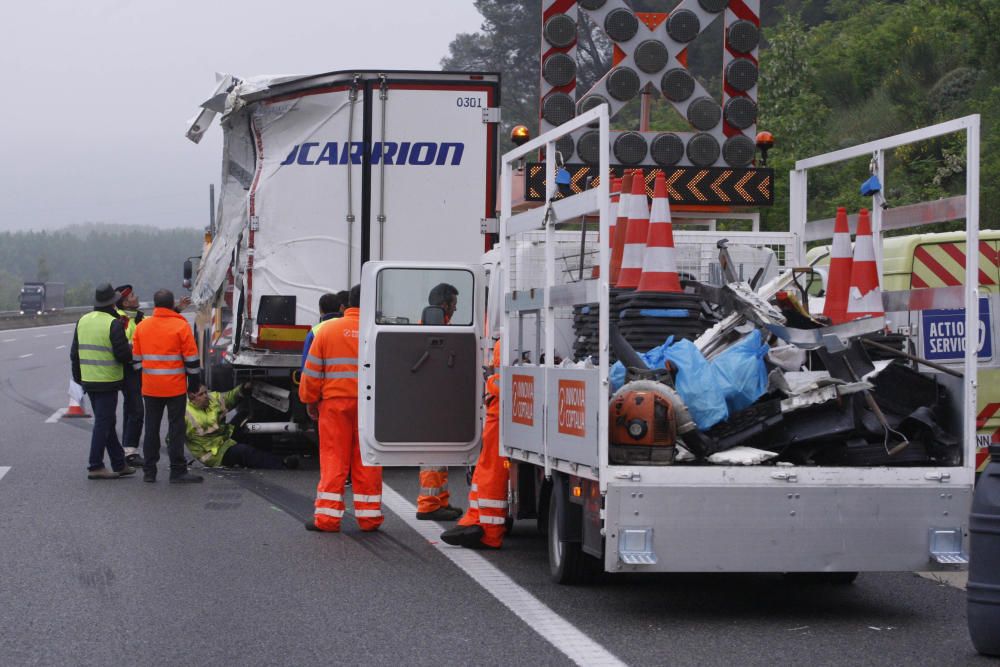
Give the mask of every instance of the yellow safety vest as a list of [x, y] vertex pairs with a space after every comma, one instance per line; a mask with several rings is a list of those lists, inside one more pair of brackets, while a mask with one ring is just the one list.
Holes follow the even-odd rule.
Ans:
[[120, 309], [116, 309], [120, 316], [128, 319], [128, 324], [125, 330], [125, 334], [128, 341], [131, 345], [136, 325], [134, 315], [130, 317], [127, 312]]
[[110, 338], [110, 327], [115, 318], [106, 312], [94, 311], [82, 317], [77, 324], [78, 349], [80, 362], [81, 380], [85, 383], [98, 383], [117, 382], [123, 380], [123, 365], [115, 359]]

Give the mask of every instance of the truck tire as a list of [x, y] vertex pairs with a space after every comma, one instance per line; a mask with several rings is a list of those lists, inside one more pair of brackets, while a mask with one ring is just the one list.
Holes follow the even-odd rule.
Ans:
[[552, 483], [547, 515], [548, 521], [547, 538], [551, 578], [558, 584], [573, 585], [593, 583], [601, 571], [601, 561], [583, 552], [580, 542], [564, 541], [560, 528], [567, 501], [563, 492], [563, 485], [559, 483]]

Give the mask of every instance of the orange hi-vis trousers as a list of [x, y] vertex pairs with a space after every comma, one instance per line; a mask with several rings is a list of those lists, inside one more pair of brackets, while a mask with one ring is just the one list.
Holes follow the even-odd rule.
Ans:
[[482, 447], [474, 472], [469, 494], [469, 509], [457, 524], [465, 526], [480, 525], [485, 533], [480, 542], [492, 547], [500, 547], [506, 530], [505, 523], [508, 510], [508, 489], [509, 469], [508, 459], [500, 456], [499, 447], [499, 401], [497, 396], [489, 396], [483, 428]]
[[417, 509], [418, 513], [432, 512], [450, 505], [450, 493], [448, 487], [448, 467], [421, 467], [419, 475], [420, 488], [417, 500]]
[[338, 532], [345, 509], [344, 494], [346, 480], [349, 472], [352, 479], [354, 513], [359, 526], [364, 531], [375, 531], [383, 522], [384, 518], [381, 510], [382, 470], [381, 466], [366, 466], [362, 464], [357, 428], [358, 416], [357, 400], [353, 398], [330, 398], [319, 401], [319, 437], [320, 476], [315, 504], [314, 524], [322, 531]]

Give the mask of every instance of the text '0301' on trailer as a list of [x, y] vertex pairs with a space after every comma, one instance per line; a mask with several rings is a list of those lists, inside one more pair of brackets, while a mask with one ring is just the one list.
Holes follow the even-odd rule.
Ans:
[[224, 134], [221, 196], [192, 288], [192, 298], [198, 309], [198, 339], [209, 389], [223, 390], [253, 378], [253, 396], [242, 419], [244, 435], [258, 434], [274, 441], [295, 441], [312, 426], [296, 396], [304, 339], [319, 319], [319, 296], [348, 289], [360, 280], [362, 264], [370, 260], [434, 260], [475, 261], [492, 243], [488, 222], [494, 219], [499, 109], [499, 75], [469, 73], [351, 71], [309, 76], [243, 80], [226, 75], [191, 125], [187, 136], [197, 143], [218, 113]]
[[[976, 457], [976, 348], [966, 347], [961, 372], [913, 354], [906, 328], [892, 331], [886, 313], [929, 310], [954, 301], [952, 291], [886, 290], [870, 233], [859, 227], [855, 263], [860, 277], [851, 277], [847, 313], [832, 323], [809, 313], [804, 241], [809, 223], [800, 207], [809, 170], [953, 133], [965, 134], [970, 173], [961, 213], [967, 220], [966, 240], [977, 248], [978, 117], [974, 116], [798, 162], [792, 180], [794, 233], [752, 233], [736, 248], [713, 231], [653, 232], [655, 226], [672, 224], [661, 176], [649, 208], [644, 177], [636, 171], [630, 198], [622, 187], [613, 217], [610, 179], [557, 200], [556, 141], [580, 126], [596, 124], [607, 137], [607, 108], [601, 105], [503, 156], [499, 251], [485, 265], [490, 272], [488, 309], [480, 310], [487, 282], [480, 265], [377, 262], [366, 265], [363, 280], [361, 440], [365, 461], [385, 465], [468, 464], [474, 460], [480, 410], [468, 397], [481, 385], [481, 329], [501, 338], [500, 452], [510, 459], [509, 518], [536, 518], [548, 535], [551, 572], [561, 582], [580, 581], [597, 572], [819, 572], [835, 581], [851, 581], [858, 571], [931, 570], [963, 565]], [[391, 313], [417, 311], [421, 289], [441, 279], [462, 284], [474, 309], [447, 325], [400, 327]], [[522, 156], [542, 148], [549, 156], [547, 201], [542, 207], [515, 212], [509, 196]], [[631, 242], [640, 245], [638, 285], [626, 286]], [[977, 285], [968, 283], [956, 303], [978, 303]], [[616, 253], [619, 225], [626, 228], [621, 268], [613, 264]], [[962, 311], [964, 330], [975, 330], [979, 313]], [[401, 423], [394, 409], [404, 398], [414, 404]], [[435, 386], [455, 389], [445, 401], [436, 400]], [[601, 174], [610, 170], [606, 148], [601, 155]]]

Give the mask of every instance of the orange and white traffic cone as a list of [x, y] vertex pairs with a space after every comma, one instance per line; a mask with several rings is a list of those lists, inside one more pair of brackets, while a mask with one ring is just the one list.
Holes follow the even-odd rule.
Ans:
[[853, 262], [850, 231], [845, 207], [838, 207], [837, 212], [832, 245], [823, 315], [830, 319], [832, 323], [837, 324], [848, 321], [847, 310], [848, 298], [850, 289], [851, 271]]
[[71, 380], [68, 393], [69, 399], [69, 406], [63, 414], [62, 418], [86, 418], [92, 416], [85, 411], [82, 404], [84, 397], [83, 388]]
[[615, 231], [612, 237], [612, 253], [610, 263], [610, 272], [609, 279], [612, 286], [616, 285], [619, 280], [627, 229], [627, 216], [631, 200], [632, 176], [631, 171], [626, 171], [621, 179], [620, 194], [616, 215]]
[[883, 316], [884, 312], [877, 268], [869, 213], [867, 209], [860, 210], [852, 264], [849, 293], [846, 312], [849, 320], [858, 319], [865, 316]]
[[616, 287], [624, 289], [634, 289], [638, 286], [641, 276], [649, 225], [649, 207], [646, 199], [645, 182], [642, 172], [638, 171], [633, 177], [628, 213], [628, 221], [621, 270]]
[[[614, 246], [614, 237], [616, 222], [621, 190], [621, 178], [613, 177], [610, 183], [609, 229], [608, 237], [607, 244], [608, 242], [609, 253], [613, 254]], [[595, 261], [591, 274], [592, 278], [596, 278], [600, 277], [600, 265], [599, 261]]]
[[671, 292], [682, 292], [678, 273], [669, 202], [664, 174], [661, 172], [656, 175], [651, 209], [649, 215], [649, 225], [646, 246], [643, 258], [641, 277], [635, 291], [660, 293]]

